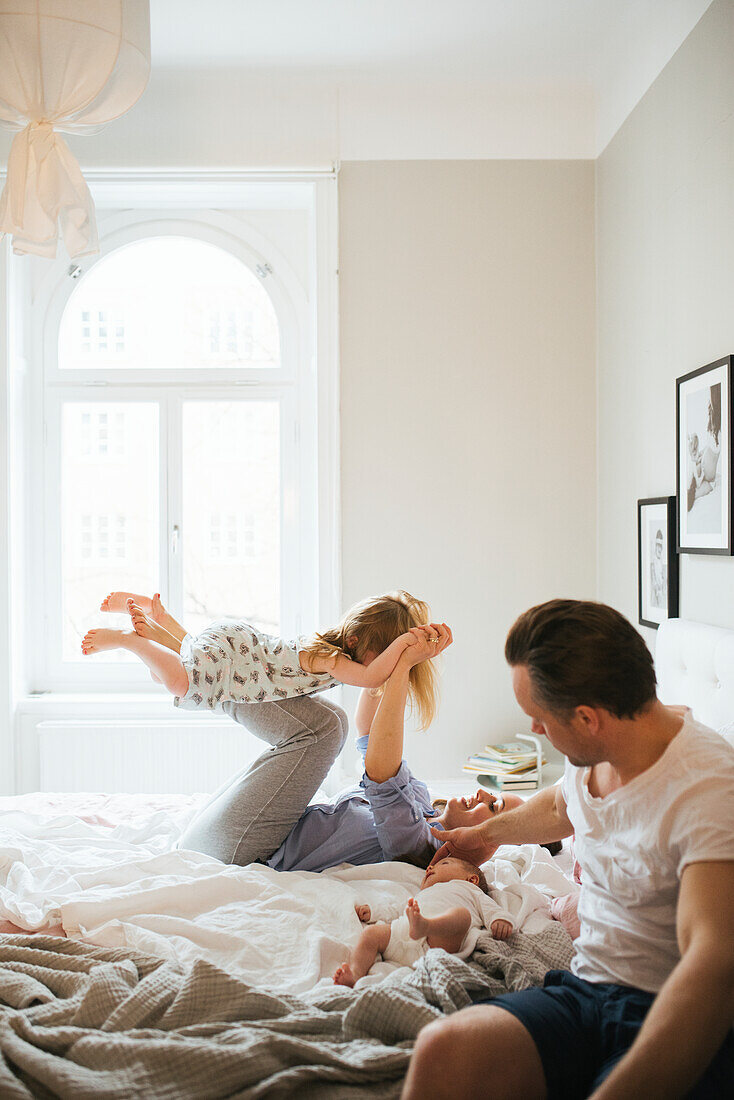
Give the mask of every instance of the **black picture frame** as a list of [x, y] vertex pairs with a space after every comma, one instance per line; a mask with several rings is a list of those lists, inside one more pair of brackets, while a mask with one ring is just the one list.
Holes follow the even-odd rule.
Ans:
[[734, 553], [732, 538], [732, 510], [734, 498], [734, 463], [732, 453], [732, 424], [734, 417], [734, 395], [732, 391], [732, 367], [734, 356], [728, 355], [676, 379], [676, 545], [679, 553], [730, 556]]
[[[666, 619], [678, 617], [679, 611], [679, 559], [677, 551], [677, 496], [654, 497], [637, 500], [638, 532], [638, 620], [640, 624], [655, 629]], [[654, 600], [652, 575], [655, 552], [651, 546], [650, 523], [657, 528], [656, 536], [664, 530], [662, 542], [662, 563], [666, 566], [662, 573], [661, 581], [667, 604], [664, 609]], [[660, 608], [659, 620], [649, 617], [652, 607]]]

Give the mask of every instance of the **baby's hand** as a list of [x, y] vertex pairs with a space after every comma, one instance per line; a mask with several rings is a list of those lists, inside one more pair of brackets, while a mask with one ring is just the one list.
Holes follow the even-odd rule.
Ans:
[[363, 923], [369, 923], [371, 919], [371, 910], [369, 905], [361, 905], [355, 904], [355, 912], [359, 919]]
[[512, 925], [507, 920], [499, 919], [491, 923], [491, 933], [493, 937], [498, 940], [505, 940], [512, 934]]

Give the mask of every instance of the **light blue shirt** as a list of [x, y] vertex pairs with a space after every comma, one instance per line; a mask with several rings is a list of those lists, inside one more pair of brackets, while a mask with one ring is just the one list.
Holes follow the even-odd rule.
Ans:
[[[375, 783], [364, 774], [360, 783], [342, 792], [331, 801], [309, 805], [284, 842], [267, 861], [267, 865], [277, 870], [321, 871], [344, 862], [360, 865], [376, 863], [423, 852], [427, 844], [436, 851], [441, 843], [431, 834], [428, 822], [436, 817], [426, 785], [412, 775], [404, 759], [396, 775], [383, 783]], [[358, 738], [357, 745], [363, 761], [369, 737]]]

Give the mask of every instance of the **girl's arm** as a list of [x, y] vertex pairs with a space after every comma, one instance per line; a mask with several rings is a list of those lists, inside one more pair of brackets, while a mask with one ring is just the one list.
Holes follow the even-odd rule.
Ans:
[[405, 649], [416, 642], [416, 637], [410, 631], [397, 638], [367, 666], [355, 661], [340, 653], [335, 658], [318, 655], [310, 658], [310, 670], [317, 673], [328, 673], [335, 679], [347, 685], [370, 688], [376, 688], [382, 686], [394, 670], [400, 657]]

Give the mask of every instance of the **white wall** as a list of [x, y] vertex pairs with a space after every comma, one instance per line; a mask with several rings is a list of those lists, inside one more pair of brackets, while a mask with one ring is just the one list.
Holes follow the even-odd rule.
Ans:
[[[343, 604], [401, 584], [432, 602], [436, 614], [450, 622], [458, 640], [447, 659], [440, 719], [430, 734], [411, 736], [410, 758], [427, 778], [458, 776], [465, 755], [488, 740], [527, 728], [513, 699], [502, 653], [505, 634], [518, 612], [554, 595], [594, 596], [596, 555], [594, 279], [594, 169], [591, 161], [347, 161], [340, 174]], [[208, 130], [203, 115], [186, 120], [162, 109], [137, 130], [132, 116], [83, 145], [83, 164], [151, 167], [161, 163], [225, 167], [243, 163], [249, 146], [240, 136], [230, 147], [221, 120]]]
[[430, 601], [436, 615], [452, 624], [457, 642], [445, 658], [443, 702], [438, 723], [429, 734], [411, 736], [410, 761], [428, 778], [459, 775], [463, 757], [489, 739], [527, 729], [513, 698], [502, 652], [505, 634], [518, 612], [556, 594], [591, 598], [595, 591], [595, 454], [593, 162], [370, 162], [344, 164], [340, 177], [340, 212], [343, 571], [345, 603], [399, 585]]
[[[734, 350], [734, 2], [716, 0], [597, 161], [598, 257], [599, 483], [599, 596], [637, 621], [636, 499], [675, 492], [675, 379]], [[734, 561], [728, 558], [681, 555], [681, 616], [718, 625], [734, 624]], [[643, 629], [649, 643], [654, 644], [654, 632]]]

